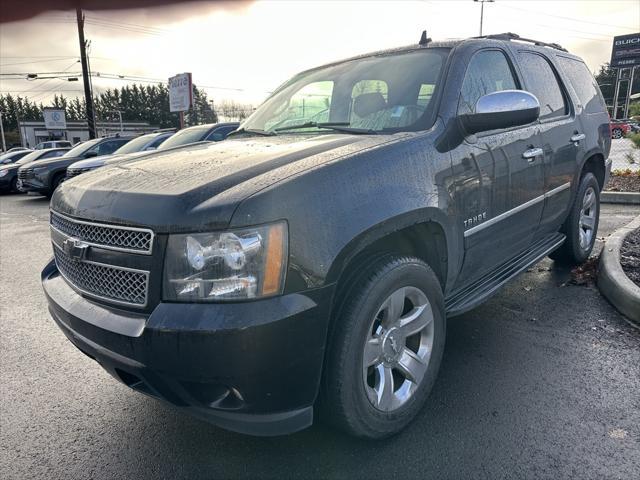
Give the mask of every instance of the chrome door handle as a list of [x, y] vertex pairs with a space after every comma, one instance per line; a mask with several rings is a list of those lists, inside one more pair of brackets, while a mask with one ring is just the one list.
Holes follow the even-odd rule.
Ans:
[[576, 133], [570, 138], [571, 142], [576, 143], [586, 138], [586, 135], [582, 133]]
[[536, 157], [541, 156], [542, 156], [544, 152], [542, 148], [532, 148], [523, 152], [522, 156], [530, 162], [531, 162], [535, 161]]

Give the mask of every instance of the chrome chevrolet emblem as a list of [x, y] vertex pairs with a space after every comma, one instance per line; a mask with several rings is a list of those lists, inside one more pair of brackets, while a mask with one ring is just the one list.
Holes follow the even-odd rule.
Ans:
[[71, 257], [76, 260], [80, 260], [84, 259], [90, 246], [76, 239], [71, 238], [67, 238], [63, 243], [62, 247], [64, 252]]

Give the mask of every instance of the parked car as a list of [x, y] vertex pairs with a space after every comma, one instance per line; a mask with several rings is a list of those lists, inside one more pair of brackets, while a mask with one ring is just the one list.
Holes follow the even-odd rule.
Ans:
[[46, 196], [51, 196], [55, 190], [65, 179], [67, 167], [79, 160], [99, 156], [112, 154], [116, 150], [129, 141], [133, 137], [121, 137], [118, 136], [94, 139], [83, 143], [69, 150], [66, 154], [61, 157], [40, 162], [36, 165], [25, 165], [18, 170], [18, 177], [22, 184], [21, 189], [25, 191], [31, 191], [39, 193]]
[[15, 147], [13, 147], [8, 149], [6, 153], [8, 153], [23, 150], [30, 150], [30, 149], [25, 147], [19, 146]]
[[34, 148], [34, 150], [48, 149], [55, 148], [70, 148], [73, 146], [71, 142], [66, 140], [52, 140], [50, 141], [46, 141], [38, 143]]
[[54, 257], [41, 274], [51, 316], [71, 342], [124, 384], [234, 431], [264, 435], [289, 433], [310, 426], [315, 415], [353, 435], [375, 439], [392, 435], [414, 420], [433, 386], [445, 346], [446, 319], [478, 306], [512, 278], [549, 254], [559, 262], [579, 263], [588, 258], [595, 242], [599, 216], [599, 196], [611, 169], [609, 120], [600, 90], [584, 61], [559, 46], [503, 34], [458, 41], [432, 42], [425, 35], [417, 45], [364, 55], [303, 72], [278, 88], [226, 141], [144, 158], [82, 176], [62, 185], [52, 198], [50, 222]]
[[115, 151], [110, 155], [105, 155], [78, 161], [70, 165], [67, 169], [67, 178], [71, 178], [80, 174], [94, 169], [103, 166], [107, 160], [133, 158], [148, 153], [157, 149], [159, 145], [175, 133], [171, 131], [163, 131], [142, 135], [130, 141]]
[[10, 151], [4, 154], [0, 155], [0, 165], [7, 165], [15, 162], [31, 152], [33, 151], [25, 148], [20, 150], [16, 150]]
[[640, 132], [640, 122], [637, 120], [633, 118], [624, 118], [626, 119], [621, 119], [620, 121], [627, 124], [630, 128], [630, 133], [636, 133]]
[[627, 135], [631, 132], [631, 128], [629, 124], [625, 122], [617, 120], [611, 119], [610, 124], [610, 134], [613, 139], [618, 139], [622, 138]]
[[[127, 161], [154, 153], [154, 151], [162, 152], [171, 149], [200, 142], [217, 141], [224, 140], [229, 133], [238, 128], [239, 123], [235, 122], [211, 124], [189, 127], [169, 136], [169, 138], [165, 137], [153, 151], [145, 151], [131, 152], [126, 155], [122, 155], [121, 149], [113, 153], [115, 155], [85, 160], [77, 162], [69, 167], [67, 171], [67, 177], [70, 178], [103, 166]], [[123, 148], [127, 148], [129, 144]]]
[[27, 151], [26, 154], [16, 161], [7, 165], [0, 166], [0, 192], [17, 192], [20, 188], [19, 181], [17, 173], [19, 168], [24, 165], [30, 164], [37, 161], [61, 156], [69, 150], [68, 148], [60, 148], [56, 149], [51, 149], [31, 151]]

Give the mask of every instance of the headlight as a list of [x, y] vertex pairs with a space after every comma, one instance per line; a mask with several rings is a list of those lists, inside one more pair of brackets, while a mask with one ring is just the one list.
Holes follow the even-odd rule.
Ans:
[[170, 235], [168, 243], [164, 269], [163, 299], [173, 301], [216, 301], [252, 299], [282, 294], [288, 251], [287, 225], [285, 221], [263, 226], [216, 233]]
[[9, 171], [5, 169], [6, 170], [0, 170], [0, 178], [6, 176], [9, 172]]

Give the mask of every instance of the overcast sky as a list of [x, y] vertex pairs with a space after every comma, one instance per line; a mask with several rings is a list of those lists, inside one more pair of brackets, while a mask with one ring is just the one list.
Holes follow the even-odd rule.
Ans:
[[[192, 72], [194, 84], [205, 87], [210, 99], [220, 100], [228, 98], [257, 103], [284, 80], [301, 70], [334, 60], [369, 51], [416, 43], [423, 28], [435, 40], [479, 35], [480, 5], [470, 0], [426, 1], [271, 1], [217, 3], [201, 2], [154, 9], [118, 11], [87, 11], [86, 38], [91, 41], [90, 54], [92, 72], [164, 79], [178, 72]], [[574, 1], [552, 0], [497, 0], [485, 5], [484, 34], [513, 31], [523, 36], [561, 44], [570, 51], [583, 57], [593, 71], [610, 58], [612, 36], [640, 32], [640, 0], [588, 0]], [[26, 21], [5, 24], [0, 27], [1, 73], [80, 71], [75, 12], [50, 12]], [[0, 81], [0, 92], [29, 96], [46, 104], [55, 92], [72, 97], [82, 95], [82, 83], [55, 79], [30, 81], [22, 80]], [[93, 78], [95, 91], [125, 85], [125, 81]]]

